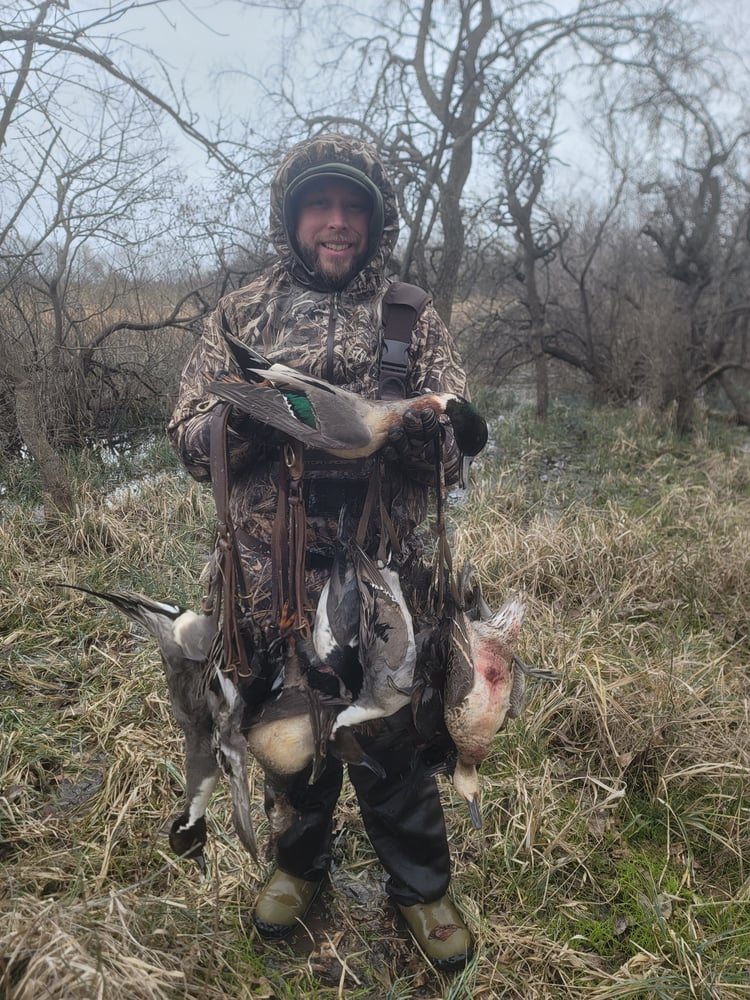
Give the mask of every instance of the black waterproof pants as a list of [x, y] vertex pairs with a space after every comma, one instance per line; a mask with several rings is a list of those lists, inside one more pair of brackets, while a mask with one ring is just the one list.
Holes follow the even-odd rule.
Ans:
[[[430, 774], [404, 729], [396, 725], [389, 725], [387, 735], [373, 740], [359, 739], [364, 749], [384, 767], [387, 776], [383, 780], [361, 765], [349, 765], [349, 775], [356, 792], [366, 832], [381, 863], [388, 874], [387, 891], [394, 902], [404, 905], [435, 901], [446, 893], [450, 879], [450, 859], [443, 811], [435, 778]], [[298, 819], [277, 841], [277, 859], [279, 867], [291, 875], [313, 881], [323, 879], [329, 868], [334, 811], [343, 780], [343, 765], [329, 755], [323, 775], [312, 785], [307, 784], [309, 772], [302, 773], [287, 792], [299, 814]]]

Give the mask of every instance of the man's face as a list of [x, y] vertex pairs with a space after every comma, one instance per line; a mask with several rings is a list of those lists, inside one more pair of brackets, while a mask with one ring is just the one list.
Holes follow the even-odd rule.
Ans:
[[319, 276], [329, 288], [343, 289], [361, 268], [364, 262], [368, 244], [371, 200], [359, 185], [344, 179], [321, 178], [310, 182], [301, 194], [296, 236], [301, 255], [307, 266]]

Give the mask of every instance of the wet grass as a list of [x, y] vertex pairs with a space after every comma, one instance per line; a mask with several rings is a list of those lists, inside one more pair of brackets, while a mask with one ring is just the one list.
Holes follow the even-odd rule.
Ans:
[[[448, 980], [425, 967], [384, 896], [382, 878], [348, 785], [339, 806], [332, 883], [316, 902], [305, 930], [279, 944], [260, 941], [247, 920], [268, 870], [245, 856], [232, 833], [225, 785], [209, 806], [210, 863], [207, 877], [171, 857], [164, 832], [181, 796], [181, 740], [171, 717], [155, 647], [121, 616], [77, 594], [48, 586], [51, 579], [133, 589], [195, 605], [202, 590], [197, 578], [211, 543], [213, 508], [209, 490], [186, 479], [163, 448], [131, 456], [122, 468], [87, 455], [75, 460], [80, 506], [66, 524], [47, 522], [40, 516], [38, 487], [25, 469], [7, 473], [0, 552], [0, 996], [11, 998], [250, 998], [537, 998], [738, 1000], [750, 996], [750, 728], [748, 724], [750, 586], [750, 454], [746, 432], [708, 419], [690, 441], [644, 411], [558, 409], [544, 426], [518, 407], [497, 416], [491, 450], [474, 468], [473, 489], [452, 515], [456, 558], [472, 557], [492, 605], [522, 589], [529, 603], [520, 652], [527, 661], [560, 672], [559, 683], [533, 685], [524, 714], [501, 735], [482, 772], [485, 827], [477, 835], [448, 783], [442, 785], [454, 864], [453, 890], [479, 943], [478, 956], [461, 976]], [[265, 837], [260, 775], [253, 771], [256, 828]]]

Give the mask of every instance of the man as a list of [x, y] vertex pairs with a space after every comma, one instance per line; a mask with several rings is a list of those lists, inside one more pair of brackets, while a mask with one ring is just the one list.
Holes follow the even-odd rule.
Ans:
[[[205, 390], [205, 381], [217, 371], [236, 368], [228, 353], [224, 332], [250, 345], [272, 362], [282, 362], [371, 399], [378, 396], [383, 334], [383, 299], [390, 283], [385, 269], [399, 233], [395, 195], [374, 148], [359, 139], [338, 135], [325, 135], [299, 143], [284, 158], [272, 183], [270, 222], [277, 259], [262, 276], [220, 301], [186, 367], [169, 434], [186, 468], [198, 481], [210, 478], [210, 439], [218, 400]], [[366, 752], [385, 768], [385, 779], [358, 765], [349, 768], [367, 833], [389, 877], [387, 890], [421, 947], [436, 967], [445, 971], [461, 968], [474, 951], [471, 937], [449, 896], [450, 862], [443, 814], [436, 782], [415, 747], [409, 706], [361, 738]], [[228, 461], [232, 477], [229, 506], [243, 571], [237, 603], [250, 654], [269, 649], [280, 632], [272, 602], [273, 526], [279, 495], [279, 442], [273, 432], [239, 413], [231, 414], [227, 431]], [[304, 771], [288, 790], [296, 818], [276, 842], [277, 868], [257, 901], [253, 919], [262, 934], [279, 936], [293, 929], [304, 915], [329, 868], [333, 814], [344, 774], [341, 763], [329, 755], [322, 775], [311, 785]], [[342, 504], [354, 524], [362, 511], [374, 460], [346, 461], [306, 449], [303, 478], [307, 520], [305, 586], [313, 608], [330, 571]], [[439, 425], [412, 412], [392, 440], [382, 478], [382, 494], [406, 559], [419, 566], [420, 545], [414, 530], [425, 518], [434, 465], [428, 460]], [[466, 395], [466, 380], [453, 341], [431, 305], [426, 305], [412, 332], [408, 353], [407, 395], [439, 391]], [[458, 456], [448, 424], [441, 429], [447, 480], [457, 479]], [[344, 681], [353, 692], [362, 678], [358, 662], [346, 667]], [[267, 782], [266, 808], [272, 810], [279, 791]], [[325, 687], [328, 678], [312, 669], [309, 683]]]

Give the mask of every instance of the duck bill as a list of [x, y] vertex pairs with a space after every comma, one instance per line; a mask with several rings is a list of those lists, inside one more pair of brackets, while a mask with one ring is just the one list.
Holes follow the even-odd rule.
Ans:
[[476, 830], [480, 830], [483, 825], [483, 820], [478, 797], [474, 796], [467, 801], [470, 816], [473, 828]]

